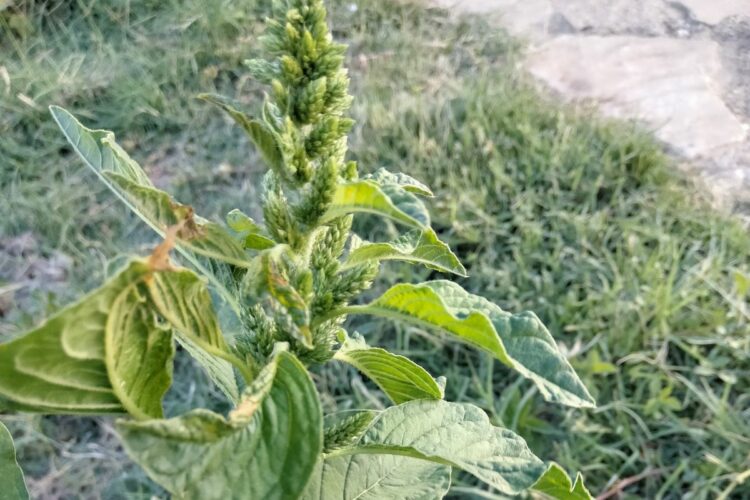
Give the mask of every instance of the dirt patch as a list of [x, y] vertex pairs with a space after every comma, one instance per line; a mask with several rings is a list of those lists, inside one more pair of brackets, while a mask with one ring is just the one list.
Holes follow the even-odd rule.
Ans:
[[[36, 309], [40, 308], [40, 303], [47, 304], [56, 296], [65, 294], [66, 286], [73, 263], [72, 258], [58, 250], [43, 254], [40, 250], [39, 240], [30, 231], [14, 237], [0, 239], [0, 320], [0, 335], [11, 333], [17, 329], [16, 324], [23, 321], [23, 315], [35, 315]], [[48, 296], [47, 300], [39, 300], [41, 296]]]

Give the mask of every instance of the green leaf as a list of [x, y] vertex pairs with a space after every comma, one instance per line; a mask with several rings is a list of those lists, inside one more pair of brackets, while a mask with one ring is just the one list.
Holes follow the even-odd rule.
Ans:
[[0, 422], [0, 492], [2, 492], [2, 497], [8, 500], [28, 500], [29, 496], [25, 484], [23, 473], [16, 460], [16, 455], [11, 434], [9, 432], [2, 422]]
[[353, 213], [369, 213], [387, 217], [406, 225], [422, 229], [430, 225], [429, 215], [423, 203], [413, 194], [397, 185], [389, 185], [381, 186], [370, 180], [359, 180], [339, 184], [330, 206], [320, 223], [328, 222], [339, 217]]
[[221, 226], [194, 216], [192, 207], [175, 202], [167, 193], [154, 188], [138, 184], [117, 173], [105, 171], [102, 175], [125, 197], [137, 213], [163, 236], [168, 227], [182, 223], [183, 225], [177, 233], [177, 245], [195, 254], [231, 264], [240, 267], [247, 267], [248, 260], [243, 249], [233, 237]]
[[435, 197], [430, 188], [421, 182], [406, 174], [402, 173], [392, 173], [384, 168], [380, 168], [372, 174], [365, 175], [361, 179], [369, 179], [374, 181], [381, 185], [393, 184], [397, 185], [410, 192], [421, 196], [430, 197]]
[[234, 104], [226, 97], [215, 94], [199, 94], [199, 98], [218, 106], [230, 115], [246, 132], [260, 153], [265, 163], [275, 171], [284, 177], [286, 170], [284, 158], [275, 133], [264, 123], [260, 121], [252, 119], [244, 113], [236, 108]]
[[152, 479], [176, 496], [206, 500], [219, 499], [298, 499], [312, 474], [322, 449], [322, 412], [315, 387], [305, 368], [292, 354], [282, 352], [277, 354], [244, 394], [243, 400], [228, 420], [217, 414], [204, 410], [195, 410], [179, 418], [141, 422], [119, 421], [117, 425], [126, 450], [133, 459], [141, 465]]
[[532, 487], [533, 489], [542, 493], [551, 499], [560, 500], [592, 500], [592, 496], [583, 483], [583, 479], [580, 473], [577, 474], [574, 485], [570, 478], [564, 470], [557, 464], [552, 461], [546, 471]]
[[172, 382], [172, 370], [175, 348], [171, 329], [160, 327], [156, 322], [156, 318], [148, 301], [147, 292], [143, 293], [137, 281], [123, 289], [110, 305], [105, 330], [105, 345], [106, 363], [111, 385], [115, 393], [127, 411], [136, 418], [161, 418], [163, 414], [161, 402]]
[[450, 403], [440, 400], [417, 400], [386, 409], [375, 418], [358, 442], [350, 447], [332, 452], [329, 456], [372, 454], [391, 454], [416, 458], [459, 468], [503, 493], [509, 495], [517, 494], [531, 487], [545, 471], [545, 464], [531, 452], [522, 438], [508, 430], [491, 425], [488, 416], [479, 408], [469, 404]]
[[39, 327], [9, 343], [0, 345], [0, 396], [10, 401], [13, 407], [28, 411], [38, 411], [46, 413], [83, 413], [87, 414], [122, 413], [124, 408], [114, 391], [108, 375], [105, 352], [105, 333], [111, 308], [121, 294], [148, 272], [147, 264], [140, 262], [133, 262], [111, 280], [76, 303], [55, 314]]
[[301, 500], [429, 500], [442, 499], [449, 491], [451, 480], [451, 467], [403, 456], [391, 455], [363, 455], [329, 457], [319, 462], [304, 494]]
[[219, 325], [218, 319], [214, 311], [210, 295], [204, 281], [189, 269], [178, 268], [169, 271], [156, 273], [147, 281], [148, 286], [154, 305], [162, 316], [176, 329], [206, 350], [216, 349], [225, 350], [226, 344]]
[[155, 189], [143, 170], [115, 141], [113, 132], [103, 130], [94, 130], [86, 128], [72, 115], [62, 108], [50, 105], [50, 112], [71, 145], [88, 166], [126, 205], [163, 238], [167, 227], [177, 222], [183, 222], [184, 226], [178, 235], [177, 248], [194, 267], [209, 278], [222, 296], [239, 315], [239, 305], [233, 295], [223, 283], [219, 273], [214, 272], [211, 265], [201, 261], [199, 255], [240, 266], [246, 265], [244, 251], [228, 232], [221, 227], [193, 215], [192, 208], [173, 201], [168, 194]]
[[399, 260], [423, 264], [429, 268], [444, 272], [452, 273], [466, 277], [466, 270], [447, 245], [439, 240], [433, 229], [429, 228], [421, 231], [416, 230], [405, 234], [393, 242], [387, 243], [365, 243], [350, 252], [345, 263], [345, 267], [353, 266], [369, 260]]
[[165, 272], [156, 273], [147, 282], [152, 301], [159, 313], [177, 330], [180, 343], [202, 366], [208, 375], [231, 400], [236, 403], [238, 399], [238, 391], [232, 367], [222, 357], [228, 357], [228, 349], [206, 285], [200, 277], [188, 269], [180, 268]]
[[248, 232], [262, 232], [263, 228], [257, 224], [254, 220], [238, 209], [233, 209], [227, 214], [226, 219], [228, 226], [233, 230], [239, 233]]
[[[61, 311], [38, 328], [11, 342], [0, 346], [0, 397], [8, 399], [16, 409], [53, 413], [121, 413], [126, 411], [139, 418], [162, 416], [161, 399], [171, 384], [174, 347], [170, 325], [183, 335], [181, 341], [234, 402], [238, 399], [234, 373], [225, 363], [212, 356], [229, 357], [204, 281], [188, 269], [154, 271], [148, 261], [133, 261], [115, 277], [79, 302]], [[156, 313], [167, 320], [168, 324], [158, 323]]]
[[249, 233], [244, 236], [243, 246], [247, 249], [256, 250], [263, 250], [271, 248], [277, 244], [273, 240], [263, 235], [256, 233]]
[[[315, 471], [302, 498], [306, 500], [393, 499], [419, 499], [430, 500], [442, 498], [450, 488], [451, 474], [450, 467], [404, 456], [394, 455], [375, 455], [362, 454], [351, 456], [328, 456], [319, 460]], [[325, 428], [325, 454], [355, 444], [367, 429], [379, 412], [371, 411], [361, 411], [343, 416], [328, 415], [325, 420], [334, 419], [335, 423]]]
[[396, 355], [380, 348], [369, 347], [361, 337], [346, 338], [341, 347], [334, 355], [334, 359], [350, 364], [375, 382], [395, 404], [420, 399], [442, 399], [443, 395], [442, 389], [426, 370], [404, 356]]
[[94, 130], [86, 128], [71, 114], [66, 110], [57, 106], [50, 106], [50, 111], [54, 119], [73, 148], [82, 158], [87, 165], [99, 176], [102, 181], [109, 185], [108, 181], [101, 175], [106, 171], [116, 173], [137, 184], [149, 187], [153, 187], [152, 183], [140, 166], [114, 141], [114, 135], [111, 131], [103, 130]]
[[178, 342], [203, 369], [207, 375], [228, 398], [232, 403], [236, 404], [240, 398], [239, 391], [234, 371], [231, 363], [207, 352], [197, 344], [177, 331], [176, 339]]
[[437, 280], [418, 285], [402, 284], [394, 286], [373, 302], [367, 305], [345, 307], [340, 312], [371, 314], [395, 319], [441, 330], [490, 353], [498, 359], [533, 381], [547, 400], [575, 407], [593, 407], [595, 402], [564, 356], [558, 349], [554, 339], [536, 315], [530, 312], [510, 314], [483, 298], [469, 293], [455, 283], [443, 280]]
[[234, 209], [227, 214], [226, 220], [230, 228], [238, 233], [242, 239], [244, 248], [256, 250], [264, 250], [273, 247], [276, 243], [270, 238], [264, 235], [264, 230], [250, 218], [238, 209]]

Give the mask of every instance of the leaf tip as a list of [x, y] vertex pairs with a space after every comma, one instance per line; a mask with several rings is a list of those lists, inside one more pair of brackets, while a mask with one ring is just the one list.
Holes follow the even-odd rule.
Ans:
[[588, 400], [585, 401], [585, 406], [584, 404], [583, 408], [589, 408], [593, 409], [597, 408], [597, 404], [595, 399], [589, 394], [588, 396]]
[[66, 117], [73, 118], [72, 114], [63, 108], [57, 105], [49, 105], [48, 109], [51, 115], [55, 121], [58, 125], [58, 126], [62, 127], [61, 118]]

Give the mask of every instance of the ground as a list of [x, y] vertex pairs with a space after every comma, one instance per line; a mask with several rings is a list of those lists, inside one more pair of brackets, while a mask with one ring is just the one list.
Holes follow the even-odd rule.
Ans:
[[[486, 357], [417, 328], [404, 328], [385, 321], [361, 321], [352, 325], [372, 343], [409, 355], [436, 376], [446, 375], [448, 399], [473, 402], [489, 412], [494, 423], [520, 432], [538, 453], [584, 475], [593, 492], [636, 498], [748, 498], [750, 394], [750, 238], [741, 221], [712, 210], [704, 186], [683, 175], [649, 132], [631, 124], [606, 120], [596, 110], [574, 109], [543, 93], [517, 66], [533, 59], [537, 44], [524, 49], [484, 16], [462, 18], [419, 2], [331, 1], [334, 36], [351, 45], [348, 60], [355, 99], [351, 155], [365, 172], [382, 167], [407, 172], [430, 185], [438, 195], [431, 207], [436, 228], [463, 259], [471, 276], [460, 284], [511, 311], [534, 310], [542, 317], [599, 402], [596, 411], [569, 410], [544, 403], [532, 387]], [[156, 183], [215, 221], [236, 206], [257, 216], [257, 184], [263, 168], [241, 131], [219, 113], [192, 98], [199, 92], [218, 91], [239, 99], [255, 112], [262, 91], [245, 77], [241, 61], [253, 55], [264, 9], [253, 2], [226, 3], [222, 0], [112, 1], [91, 3], [33, 3], [0, 11], [0, 230], [0, 338], [12, 338], [116, 271], [128, 254], [146, 254], [157, 240], [100, 186], [68, 148], [45, 109], [50, 104], [64, 105], [90, 126], [111, 129]], [[13, 431], [34, 498], [149, 498], [162, 493], [123, 455], [109, 418], [1, 416]], [[383, 406], [385, 397], [353, 372], [333, 363], [315, 373], [326, 409]], [[183, 356], [165, 407], [170, 416], [200, 405], [225, 410], [227, 404]], [[388, 264], [373, 294], [398, 281], [416, 281], [433, 275], [419, 268]], [[371, 240], [395, 236], [397, 227], [358, 220], [357, 230]], [[455, 498], [494, 498], [464, 477], [456, 477]]]

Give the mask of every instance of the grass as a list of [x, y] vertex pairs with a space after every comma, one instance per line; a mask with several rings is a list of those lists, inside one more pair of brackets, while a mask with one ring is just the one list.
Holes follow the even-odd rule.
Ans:
[[[434, 209], [445, 236], [466, 260], [471, 277], [463, 285], [489, 297], [509, 310], [534, 309], [572, 353], [574, 363], [600, 404], [595, 412], [565, 412], [541, 403], [526, 385], [508, 384], [509, 372], [454, 347], [435, 346], [456, 360], [446, 372], [444, 356], [427, 355], [418, 360], [434, 373], [446, 374], [454, 386], [448, 397], [481, 402], [502, 423], [522, 433], [539, 452], [585, 474], [595, 491], [607, 490], [624, 477], [646, 476], [627, 491], [639, 498], [673, 497], [677, 492], [695, 492], [697, 498], [714, 498], [730, 488], [734, 477], [748, 468], [748, 313], [745, 285], [750, 247], [746, 231], [739, 224], [712, 213], [699, 194], [669, 172], [667, 161], [649, 138], [620, 125], [602, 122], [561, 110], [509, 79], [499, 84], [492, 74], [466, 80], [460, 92], [447, 91], [410, 106], [404, 102], [387, 107], [403, 111], [363, 132], [367, 146], [357, 152], [362, 164], [407, 165], [410, 173], [429, 181], [441, 196]], [[407, 351], [415, 348], [405, 331], [399, 347]], [[468, 387], [459, 379], [474, 374]], [[565, 417], [565, 427], [554, 424]]]
[[[407, 172], [429, 184], [438, 195], [432, 207], [436, 227], [463, 259], [471, 276], [460, 283], [513, 311], [533, 309], [545, 320], [600, 403], [596, 411], [572, 411], [545, 404], [532, 388], [489, 359], [420, 330], [375, 320], [353, 324], [369, 341], [409, 355], [435, 375], [448, 376], [447, 398], [483, 406], [496, 422], [522, 433], [536, 451], [572, 471], [581, 470], [593, 492], [621, 493], [628, 498], [742, 498], [750, 496], [750, 453], [750, 309], [748, 305], [750, 238], [741, 223], [712, 211], [700, 189], [678, 176], [653, 139], [633, 126], [601, 120], [589, 111], [568, 109], [540, 95], [514, 69], [519, 47], [480, 19], [453, 20], [448, 14], [412, 2], [332, 1], [335, 36], [349, 43], [357, 126], [352, 138], [352, 154], [364, 171], [382, 166]], [[0, 64], [9, 75], [9, 87], [0, 81], [0, 235], [0, 336], [12, 337], [98, 282], [121, 263], [123, 254], [145, 252], [155, 239], [102, 190], [67, 149], [45, 110], [49, 103], [64, 104], [90, 125], [111, 129], [157, 182], [206, 216], [216, 218], [235, 206], [257, 212], [255, 189], [261, 167], [240, 132], [215, 111], [192, 98], [201, 91], [219, 91], [256, 106], [260, 91], [244, 78], [240, 62], [253, 52], [263, 10], [253, 1], [146, 0], [78, 2], [32, 2], [0, 12]], [[113, 435], [110, 419], [3, 416], [11, 426], [35, 497], [147, 498], [160, 492], [125, 458]], [[352, 372], [331, 364], [317, 374], [328, 408], [383, 405], [386, 399]], [[187, 360], [181, 359], [167, 410], [173, 415], [193, 406], [223, 404]], [[428, 277], [427, 271], [389, 263], [374, 293], [394, 282]], [[471, 479], [458, 476], [455, 498], [488, 497]], [[361, 220], [357, 228], [374, 239], [395, 234], [396, 228]]]

